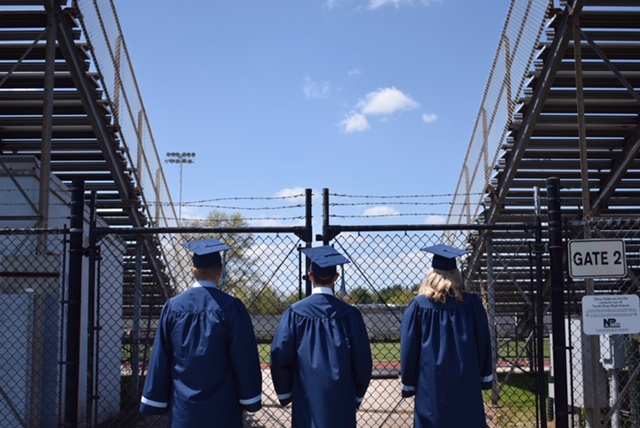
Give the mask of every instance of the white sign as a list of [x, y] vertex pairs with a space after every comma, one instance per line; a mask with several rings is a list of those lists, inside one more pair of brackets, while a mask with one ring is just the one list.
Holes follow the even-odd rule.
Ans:
[[640, 333], [640, 300], [638, 296], [634, 294], [628, 295], [591, 295], [582, 297], [582, 310], [583, 330], [585, 334], [590, 335], [617, 334], [633, 334]]
[[594, 239], [592, 240], [573, 240], [569, 241], [569, 273], [572, 278], [620, 277], [626, 276], [627, 270], [624, 240], [608, 239]]

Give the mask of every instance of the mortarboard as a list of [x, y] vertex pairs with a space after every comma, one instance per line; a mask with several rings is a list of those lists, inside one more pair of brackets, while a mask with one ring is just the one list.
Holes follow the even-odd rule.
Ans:
[[231, 248], [227, 245], [214, 238], [207, 238], [201, 240], [190, 242], [186, 242], [181, 245], [190, 250], [194, 253], [192, 258], [193, 264], [196, 267], [204, 268], [222, 264], [220, 253], [221, 251], [225, 251]]
[[348, 259], [332, 247], [328, 245], [312, 248], [302, 248], [301, 251], [303, 253], [312, 261], [310, 271], [319, 277], [325, 278], [335, 275], [337, 271], [335, 266], [351, 262]]
[[420, 250], [433, 254], [432, 263], [432, 268], [446, 271], [457, 269], [456, 258], [458, 257], [467, 254], [466, 250], [461, 249], [442, 244], [438, 244], [433, 246], [423, 248]]

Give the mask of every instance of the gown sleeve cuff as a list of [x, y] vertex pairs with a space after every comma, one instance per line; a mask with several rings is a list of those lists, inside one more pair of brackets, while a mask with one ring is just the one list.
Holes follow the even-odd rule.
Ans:
[[493, 377], [493, 375], [491, 374], [481, 378], [481, 389], [486, 390], [492, 389]]
[[241, 399], [239, 400], [241, 405], [243, 409], [249, 412], [255, 412], [261, 409], [262, 405], [262, 394], [261, 394], [257, 396], [249, 399]]
[[139, 410], [143, 413], [150, 414], [161, 414], [166, 413], [169, 409], [168, 403], [151, 400], [143, 396], [141, 402]]
[[413, 386], [403, 384], [402, 387], [402, 397], [404, 398], [411, 397], [415, 395], [415, 387]]
[[279, 394], [277, 395], [281, 406], [285, 406], [291, 403], [292, 401], [292, 393], [290, 392], [288, 393], [283, 394]]

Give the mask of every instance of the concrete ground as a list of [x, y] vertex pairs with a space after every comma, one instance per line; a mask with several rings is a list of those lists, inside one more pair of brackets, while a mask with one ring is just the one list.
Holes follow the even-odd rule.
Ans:
[[[404, 428], [413, 426], [413, 398], [406, 399], [400, 398], [401, 384], [399, 377], [389, 379], [373, 379], [362, 404], [357, 414], [358, 426], [369, 428]], [[244, 428], [272, 428], [291, 427], [291, 405], [284, 408], [280, 406], [272, 383], [269, 369], [263, 369], [263, 406], [261, 410], [255, 413], [245, 415]], [[135, 428], [163, 428], [167, 426], [167, 417], [147, 416], [137, 422]], [[492, 412], [487, 410], [487, 421], [488, 427], [492, 428], [497, 426], [492, 417]]]
[[[358, 426], [364, 427], [395, 428], [412, 426], [413, 420], [413, 399], [402, 399], [400, 394], [401, 386], [399, 377], [391, 379], [373, 379], [370, 385], [364, 400], [357, 414]], [[266, 428], [291, 427], [291, 405], [284, 408], [278, 404], [277, 396], [274, 390], [269, 369], [263, 369], [263, 408], [258, 412], [246, 416], [245, 427]]]

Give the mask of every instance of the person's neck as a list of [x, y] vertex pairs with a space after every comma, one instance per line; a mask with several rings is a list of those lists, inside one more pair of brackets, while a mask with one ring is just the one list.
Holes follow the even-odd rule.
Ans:
[[328, 294], [335, 295], [334, 289], [333, 285], [315, 285], [312, 290], [312, 294]]

